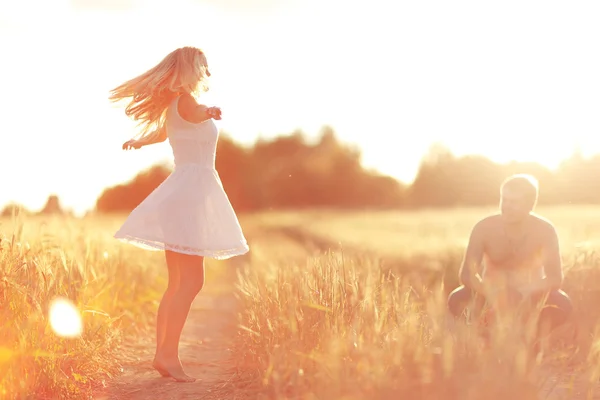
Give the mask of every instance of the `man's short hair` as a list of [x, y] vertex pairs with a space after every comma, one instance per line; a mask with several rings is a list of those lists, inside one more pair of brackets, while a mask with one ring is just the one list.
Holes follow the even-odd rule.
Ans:
[[536, 204], [538, 199], [539, 189], [539, 183], [537, 179], [533, 176], [528, 174], [515, 174], [505, 179], [501, 186], [501, 192], [506, 188], [510, 188], [510, 189], [523, 194], [531, 203], [532, 209]]

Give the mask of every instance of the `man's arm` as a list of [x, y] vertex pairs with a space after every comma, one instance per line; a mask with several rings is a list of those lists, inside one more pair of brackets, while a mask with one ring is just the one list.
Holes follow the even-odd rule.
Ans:
[[464, 286], [477, 292], [485, 295], [483, 283], [479, 270], [483, 259], [484, 251], [484, 230], [481, 221], [475, 225], [471, 233], [468, 244], [459, 273], [459, 278]]
[[525, 288], [531, 295], [543, 293], [553, 290], [559, 290], [562, 284], [564, 277], [558, 236], [555, 228], [550, 223], [544, 231], [544, 239], [542, 253], [542, 259], [544, 270], [546, 276], [544, 278], [534, 282]]
[[549, 290], [558, 290], [562, 285], [564, 276], [558, 236], [554, 226], [550, 225], [548, 233], [547, 242], [544, 251], [543, 263]]

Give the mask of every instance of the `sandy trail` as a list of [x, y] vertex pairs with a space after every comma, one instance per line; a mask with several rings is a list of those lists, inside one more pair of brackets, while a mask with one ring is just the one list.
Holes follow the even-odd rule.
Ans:
[[95, 400], [107, 400], [120, 399], [135, 400], [158, 399], [164, 400], [207, 399], [215, 398], [212, 392], [217, 381], [223, 379], [232, 358], [231, 350], [231, 341], [235, 334], [237, 319], [237, 301], [233, 294], [234, 290], [235, 268], [244, 262], [246, 255], [232, 260], [219, 263], [224, 272], [212, 281], [208, 271], [206, 286], [193, 303], [181, 337], [180, 356], [184, 368], [189, 375], [198, 379], [194, 383], [179, 383], [169, 378], [163, 378], [151, 367], [155, 346], [155, 334], [151, 331], [148, 336], [135, 338], [135, 342], [124, 343], [119, 350], [119, 361], [123, 367], [123, 373], [112, 381], [104, 391], [94, 397]]
[[[154, 352], [154, 332], [145, 338], [136, 338], [136, 343], [128, 343], [122, 347], [121, 360], [124, 370], [96, 400], [130, 399], [135, 400], [158, 399], [170, 400], [181, 399], [221, 399], [218, 387], [228, 376], [234, 357], [231, 351], [233, 338], [237, 328], [237, 302], [233, 294], [236, 269], [249, 262], [251, 255], [257, 262], [305, 262], [307, 256], [331, 249], [339, 251], [339, 244], [328, 242], [302, 231], [293, 229], [266, 229], [258, 225], [250, 224], [245, 230], [252, 239], [250, 254], [222, 263], [221, 267], [226, 273], [220, 274], [216, 281], [211, 281], [208, 274], [206, 287], [194, 303], [182, 335], [181, 348], [181, 358], [187, 373], [199, 379], [193, 383], [178, 383], [168, 378], [162, 378], [150, 365]], [[593, 394], [588, 392], [590, 386], [586, 381], [585, 377], [575, 372], [567, 373], [542, 367], [541, 374], [547, 378], [540, 386], [539, 399], [555, 400], [564, 399], [600, 399], [600, 390], [595, 389]]]

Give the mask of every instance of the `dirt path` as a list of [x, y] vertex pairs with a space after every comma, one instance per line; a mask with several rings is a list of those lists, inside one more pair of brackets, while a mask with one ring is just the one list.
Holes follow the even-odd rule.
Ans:
[[[250, 256], [254, 258], [255, 262], [303, 262], [307, 256], [330, 249], [339, 250], [339, 244], [326, 242], [305, 232], [294, 229], [268, 229], [250, 224], [246, 229], [248, 237], [252, 238], [252, 254], [235, 258], [218, 266], [227, 272], [212, 280], [207, 273], [207, 285], [194, 303], [182, 335], [181, 350], [181, 358], [187, 373], [199, 379], [193, 383], [177, 383], [167, 378], [162, 378], [150, 366], [154, 351], [154, 333], [145, 338], [136, 338], [136, 342], [124, 345], [121, 352], [124, 371], [109, 387], [102, 395], [96, 396], [94, 400], [111, 400], [115, 399], [138, 400], [156, 399], [167, 400], [183, 399], [208, 400], [219, 398], [216, 394], [218, 384], [227, 379], [228, 369], [232, 364], [233, 355], [231, 351], [232, 339], [235, 335], [237, 322], [237, 303], [233, 294], [236, 269], [249, 261]], [[540, 387], [539, 399], [555, 400], [564, 399], [600, 399], [600, 390], [590, 395], [587, 391], [589, 385], [584, 384], [584, 377], [576, 373], [566, 374], [544, 369], [543, 374], [548, 378]]]
[[161, 377], [150, 365], [154, 354], [155, 344], [154, 332], [147, 337], [136, 338], [134, 343], [124, 343], [120, 350], [120, 361], [123, 366], [123, 373], [109, 384], [108, 388], [93, 399], [98, 400], [140, 400], [155, 399], [168, 400], [205, 399], [214, 398], [211, 393], [215, 383], [222, 378], [231, 361], [231, 339], [235, 333], [237, 321], [237, 306], [233, 291], [236, 267], [246, 261], [244, 256], [231, 261], [220, 262], [217, 268], [222, 268], [228, 272], [220, 274], [217, 281], [212, 281], [207, 270], [207, 284], [193, 304], [181, 337], [180, 357], [188, 375], [198, 378], [194, 383], [178, 383], [171, 379]]

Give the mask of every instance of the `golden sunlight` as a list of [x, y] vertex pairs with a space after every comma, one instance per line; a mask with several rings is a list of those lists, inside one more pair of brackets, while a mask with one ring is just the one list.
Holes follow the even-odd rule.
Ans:
[[83, 329], [81, 317], [75, 305], [69, 300], [65, 298], [57, 298], [51, 302], [49, 316], [51, 328], [58, 336], [71, 338], [81, 335]]
[[569, 146], [561, 146], [544, 147], [534, 144], [520, 148], [515, 148], [513, 144], [504, 146], [500, 145], [494, 150], [490, 150], [482, 154], [487, 157], [496, 162], [504, 163], [513, 161], [526, 162], [534, 162], [552, 170], [556, 168], [573, 153], [574, 148]]

